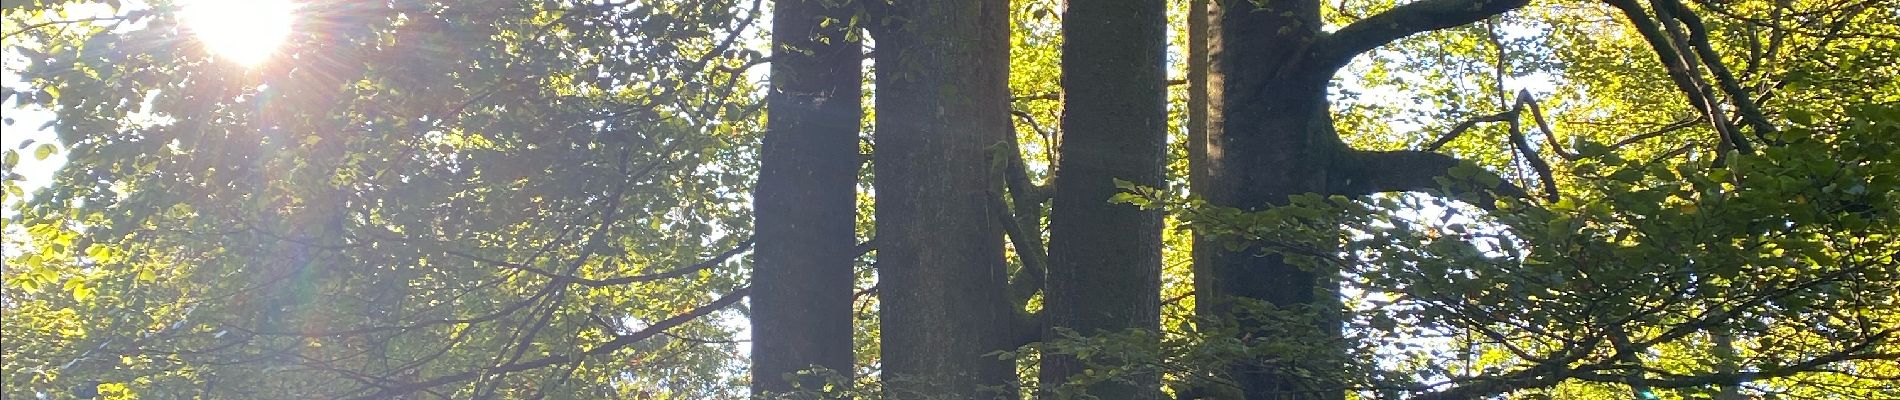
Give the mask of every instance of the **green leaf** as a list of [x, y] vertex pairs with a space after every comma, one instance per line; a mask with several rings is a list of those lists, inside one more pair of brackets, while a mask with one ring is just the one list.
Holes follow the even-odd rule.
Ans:
[[66, 280], [62, 286], [66, 290], [72, 293], [74, 299], [83, 302], [92, 297], [93, 291], [87, 284], [87, 279], [80, 277], [73, 277]]
[[1789, 109], [1784, 112], [1784, 114], [1790, 121], [1800, 125], [1807, 126], [1813, 124], [1813, 114], [1805, 110], [1797, 109]]
[[44, 160], [54, 154], [59, 149], [54, 145], [49, 143], [40, 145], [34, 150], [34, 155], [37, 160]]

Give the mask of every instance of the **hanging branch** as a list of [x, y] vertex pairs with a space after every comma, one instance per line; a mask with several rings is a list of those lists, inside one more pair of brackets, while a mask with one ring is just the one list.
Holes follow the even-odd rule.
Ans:
[[1567, 150], [1561, 143], [1555, 135], [1543, 114], [1539, 103], [1529, 94], [1528, 90], [1520, 90], [1518, 101], [1528, 107], [1535, 123], [1542, 133], [1553, 152], [1565, 159], [1574, 161], [1582, 157], [1578, 154]]
[[1699, 69], [1691, 67], [1685, 56], [1664, 31], [1658, 20], [1651, 18], [1635, 0], [1604, 0], [1622, 12], [1654, 51], [1667, 70], [1673, 82], [1689, 101], [1716, 130], [1719, 138], [1716, 159], [1721, 161], [1730, 149], [1749, 153], [1750, 148], [1746, 140], [1736, 133], [1716, 107], [1711, 96], [1698, 84], [1695, 74]]
[[1750, 95], [1741, 85], [1713, 48], [1711, 44], [1707, 27], [1696, 13], [1678, 0], [1651, 0], [1659, 10], [1666, 10], [1690, 32], [1688, 43], [1715, 77], [1720, 87], [1730, 98], [1730, 102], [1742, 116], [1744, 121], [1756, 130], [1755, 134], [1759, 139], [1777, 130], [1766, 118]]
[[[1579, 155], [1565, 150], [1557, 143], [1554, 135], [1535, 100], [1527, 90], [1520, 90], [1507, 111], [1461, 121], [1445, 134], [1426, 146], [1421, 153], [1432, 154], [1479, 123], [1492, 122], [1508, 122], [1509, 139], [1514, 151], [1525, 157], [1526, 161], [1537, 174], [1544, 191], [1543, 198], [1554, 203], [1562, 197], [1554, 176], [1554, 169], [1530, 144], [1521, 127], [1522, 114], [1528, 109], [1552, 151], [1568, 160], [1580, 159]], [[1414, 190], [1432, 187], [1423, 185], [1428, 182], [1435, 184], [1431, 177], [1399, 178], [1411, 174], [1402, 172], [1388, 172], [1389, 177], [1375, 177], [1370, 173], [1358, 174], [1341, 182], [1353, 191], [1382, 191], [1404, 187]], [[1444, 161], [1424, 154], [1404, 154], [1400, 152], [1371, 152], [1355, 151], [1356, 156], [1382, 158], [1386, 160], [1372, 159], [1359, 161], [1373, 163], [1396, 161], [1409, 166], [1394, 168], [1394, 170], [1409, 168], [1436, 168], [1442, 163], [1445, 167], [1429, 171], [1435, 173], [1456, 164], [1456, 160], [1446, 155]], [[1529, 193], [1520, 188], [1510, 186], [1499, 190], [1524, 198]]]
[[[1522, 132], [1519, 120], [1513, 118], [1509, 123], [1509, 139], [1518, 153], [1525, 158], [1526, 163], [1530, 165], [1537, 174], [1544, 191], [1545, 200], [1553, 204], [1560, 200], [1561, 195], [1555, 180], [1552, 168], [1530, 145]], [[1551, 147], [1556, 147], [1553, 143]]]

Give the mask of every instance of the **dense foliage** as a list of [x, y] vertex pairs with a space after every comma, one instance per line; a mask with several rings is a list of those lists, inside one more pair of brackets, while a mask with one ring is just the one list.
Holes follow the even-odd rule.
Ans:
[[[240, 66], [203, 48], [178, 13], [189, 2], [8, 2], [0, 19], [7, 105], [0, 284], [0, 398], [741, 398], [746, 396], [752, 202], [765, 119], [766, 71], [771, 49], [762, 1], [300, 1], [291, 36], [271, 60]], [[1739, 88], [1759, 110], [1717, 106], [1712, 119], [1673, 85], [1669, 58], [1620, 7], [1634, 1], [1549, 0], [1463, 26], [1411, 35], [1353, 60], [1328, 86], [1340, 138], [1360, 149], [1441, 151], [1472, 161], [1448, 171], [1438, 190], [1361, 196], [1299, 196], [1288, 206], [1256, 211], [1210, 205], [1190, 194], [1187, 89], [1170, 80], [1168, 188], [1126, 184], [1113, 202], [1167, 211], [1160, 330], [1098, 335], [1059, 330], [1001, 357], [1017, 360], [1022, 393], [1036, 395], [1038, 357], [1071, 354], [1090, 366], [1082, 376], [1043, 393], [1071, 395], [1080, 387], [1156, 373], [1171, 396], [1232, 396], [1226, 363], [1248, 359], [1336, 362], [1336, 370], [1298, 370], [1357, 398], [1715, 398], [1735, 393], [1823, 399], [1900, 398], [1900, 385], [1900, 29], [1900, 4], [1890, 0], [1654, 1], [1651, 10], [1693, 11], [1697, 27], [1657, 19], [1728, 69], [1692, 72], [1705, 88]], [[1018, 277], [1040, 269], [1049, 187], [1060, 168], [1062, 3], [1054, 0], [1014, 0], [1008, 81], [1015, 134], [990, 167], [1041, 195], [1005, 199], [1029, 229], [1011, 233], [1006, 262]], [[1295, 324], [1336, 319], [1344, 336], [1308, 335], [1310, 328], [1257, 333], [1195, 314], [1192, 231], [1209, 245], [1273, 253], [1338, 280], [1337, 303], [1297, 309], [1245, 303], [1247, 319]], [[861, 255], [854, 302], [858, 368], [835, 382], [859, 398], [876, 398], [881, 359], [872, 193], [867, 172], [857, 192]], [[1383, 0], [1319, 2], [1329, 31], [1408, 3]], [[1189, 1], [1170, 1], [1170, 76], [1185, 76]], [[1026, 314], [1044, 306], [1034, 289], [1010, 288]], [[42, 182], [19, 171], [57, 162], [60, 169]], [[874, 5], [841, 25], [881, 24]], [[1744, 133], [1753, 149], [1735, 149], [1723, 135]]]

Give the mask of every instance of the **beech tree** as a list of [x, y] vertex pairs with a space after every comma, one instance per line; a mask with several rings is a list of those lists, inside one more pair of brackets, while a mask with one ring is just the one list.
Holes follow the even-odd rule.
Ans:
[[882, 343], [881, 358], [887, 395], [896, 398], [982, 398], [1013, 394], [1014, 368], [989, 353], [1011, 349], [1020, 326], [1004, 292], [1009, 278], [1004, 259], [1001, 221], [1007, 211], [992, 200], [1001, 183], [988, 167], [994, 149], [1010, 131], [1008, 76], [1008, 3], [1000, 0], [893, 2], [872, 30], [880, 51], [876, 53], [877, 108], [874, 159], [877, 245]]
[[[843, 23], [855, 14], [849, 6], [812, 1], [786, 1], [773, 4], [771, 79], [766, 98], [768, 117], [760, 155], [760, 170], [754, 200], [756, 246], [753, 273], [753, 395], [823, 389], [829, 375], [810, 373], [830, 371], [848, 380], [855, 367], [851, 305], [856, 261], [855, 194], [860, 163], [858, 140], [861, 99], [860, 80], [861, 46], [850, 25]], [[806, 372], [803, 379], [786, 379]]]
[[[1161, 270], [1161, 214], [1156, 210], [1145, 210], [1105, 201], [1130, 185], [1164, 187], [1166, 127], [1165, 98], [1165, 15], [1162, 1], [1111, 1], [1070, 1], [1063, 16], [1062, 87], [1065, 104], [1061, 121], [1060, 165], [1053, 182], [1057, 195], [1050, 216], [1049, 260], [1044, 301], [1051, 335], [1096, 335], [1127, 330], [1158, 332]], [[1097, 398], [1150, 399], [1158, 397], [1158, 375], [1149, 372], [1125, 382], [1108, 382], [1085, 392]], [[1042, 386], [1059, 387], [1072, 376], [1085, 373], [1089, 368], [1072, 354], [1044, 353], [1040, 370]]]
[[1594, 399], [1887, 398], [1900, 384], [1900, 20], [1892, 0], [1484, 0], [426, 1], [8, 1], [0, 13], [0, 102], [6, 102], [0, 181], [0, 398], [757, 398]]

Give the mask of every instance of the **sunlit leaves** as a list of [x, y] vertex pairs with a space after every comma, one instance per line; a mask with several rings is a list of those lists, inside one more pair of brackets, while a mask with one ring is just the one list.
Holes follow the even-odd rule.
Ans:
[[[312, 354], [336, 355], [324, 370], [392, 374], [359, 358], [371, 353], [414, 374], [440, 375], [493, 362], [494, 353], [521, 348], [526, 356], [570, 351], [612, 338], [595, 317], [632, 325], [666, 318], [729, 290], [744, 277], [731, 262], [671, 281], [545, 294], [555, 281], [522, 268], [604, 278], [662, 271], [698, 262], [744, 238], [751, 138], [759, 120], [749, 68], [761, 55], [721, 43], [744, 43], [758, 31], [739, 16], [759, 12], [734, 2], [599, 5], [494, 1], [308, 6], [301, 11], [322, 29], [300, 30], [270, 67], [244, 73], [212, 62], [177, 34], [175, 18], [161, 8], [142, 24], [114, 29], [41, 29], [16, 42], [12, 28], [61, 16], [7, 10], [8, 50], [28, 54], [30, 63], [8, 63], [27, 83], [7, 90], [9, 97], [54, 109], [60, 141], [5, 153], [9, 172], [24, 156], [65, 158], [67, 167], [8, 222], [7, 317], [126, 321], [97, 329], [116, 343], [158, 343], [117, 352], [133, 360], [116, 368], [93, 357], [31, 385], [11, 385], [31, 367], [56, 367], [71, 360], [15, 357], [16, 336], [44, 352], [87, 352], [99, 342], [14, 333], [26, 320], [8, 320], [7, 397], [63, 392], [86, 380], [121, 382], [142, 393], [198, 393], [210, 375], [220, 376], [218, 390], [244, 386], [294, 397], [351, 390], [321, 374], [283, 375], [284, 364], [257, 364], [249, 354], [295, 343]], [[656, 339], [638, 352], [681, 362], [651, 362], [629, 381], [621, 368], [576, 367], [571, 394], [665, 386], [689, 396], [729, 393], [733, 366], [728, 326], [707, 322], [684, 325], [677, 333], [714, 342]], [[7, 177], [8, 200], [25, 198], [14, 176]], [[513, 380], [541, 381], [555, 372], [529, 370]], [[67, 314], [34, 313], [29, 306], [72, 307]], [[343, 332], [314, 339], [295, 337], [309, 331]], [[189, 353], [182, 360], [147, 351]]]

